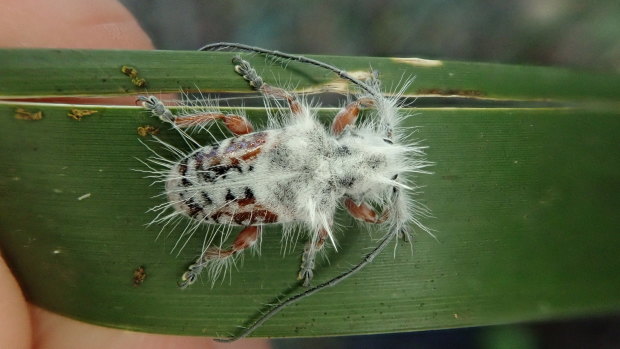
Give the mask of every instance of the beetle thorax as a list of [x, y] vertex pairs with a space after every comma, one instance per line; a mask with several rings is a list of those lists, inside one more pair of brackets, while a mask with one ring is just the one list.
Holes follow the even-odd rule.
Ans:
[[388, 183], [397, 173], [399, 157], [397, 149], [390, 143], [385, 142], [384, 138], [375, 134], [361, 132], [363, 133], [347, 133], [338, 139], [339, 151], [343, 154], [336, 165], [339, 176], [339, 183], [342, 187], [346, 196], [359, 200], [366, 198], [374, 198], [383, 197], [385, 191], [389, 191], [391, 187]]

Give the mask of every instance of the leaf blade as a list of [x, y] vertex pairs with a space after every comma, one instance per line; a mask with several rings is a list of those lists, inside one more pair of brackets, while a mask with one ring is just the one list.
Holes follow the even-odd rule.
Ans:
[[[429, 158], [435, 162], [434, 175], [418, 178], [426, 190], [422, 198], [431, 207], [436, 218], [426, 223], [438, 231], [440, 243], [419, 233], [412, 257], [407, 249], [399, 249], [394, 259], [388, 252], [354, 278], [287, 309], [256, 332], [257, 336], [316, 336], [387, 332], [492, 324], [618, 310], [620, 306], [617, 250], [618, 198], [608, 192], [618, 185], [619, 160], [610, 149], [619, 149], [615, 133], [619, 125], [618, 111], [586, 111], [579, 109], [485, 109], [416, 109], [419, 115], [407, 121], [407, 126], [421, 126], [418, 136], [427, 140]], [[153, 241], [159, 229], [142, 227], [151, 218], [143, 212], [157, 202], [148, 198], [160, 191], [131, 169], [140, 166], [134, 157], [145, 158], [149, 152], [138, 142], [136, 128], [145, 124], [160, 125], [138, 108], [103, 108], [78, 122], [66, 116], [71, 106], [38, 105], [45, 115], [41, 121], [16, 120], [12, 113], [23, 104], [2, 103], [0, 109], [2, 151], [0, 197], [21, 200], [2, 200], [0, 227], [3, 250], [31, 301], [61, 314], [107, 326], [162, 333], [212, 335], [226, 334], [255, 314], [260, 306], [293, 285], [298, 263], [296, 254], [280, 257], [278, 228], [267, 230], [261, 258], [247, 256], [245, 265], [233, 275], [232, 281], [210, 289], [208, 284], [197, 284], [187, 291], [177, 290], [175, 281], [200, 248], [202, 239], [196, 236], [178, 258], [168, 252], [175, 238]], [[345, 248], [319, 269], [318, 281], [335, 274], [357, 260], [372, 242], [348, 217], [338, 217], [346, 227], [338, 237]], [[143, 285], [133, 287], [133, 271], [143, 264], [148, 275]], [[160, 137], [175, 143], [175, 134], [162, 127]], [[250, 112], [256, 124], [265, 119], [258, 109]]]
[[[11, 97], [72, 96], [100, 96], [125, 94], [193, 91], [248, 92], [247, 85], [232, 70], [230, 61], [232, 54], [221, 52], [163, 51], [122, 51], [100, 50], [0, 49], [3, 62], [0, 66], [0, 96]], [[620, 78], [616, 75], [578, 72], [560, 68], [426, 60], [403, 58], [309, 56], [335, 65], [351, 72], [366, 74], [372, 69], [378, 70], [388, 89], [397, 87], [398, 82], [404, 78], [416, 76], [416, 82], [406, 90], [406, 96], [453, 96], [492, 100], [593, 102], [618, 103], [617, 92], [620, 88]], [[332, 73], [314, 67], [287, 61], [284, 67], [251, 55], [246, 57], [265, 76], [273, 77], [281, 81], [294, 81], [297, 88], [317, 90], [326, 88], [341, 92], [344, 88], [341, 80], [335, 78]], [[145, 87], [136, 86], [130, 77], [120, 72], [123, 66], [135, 68], [139, 76], [147, 81]]]

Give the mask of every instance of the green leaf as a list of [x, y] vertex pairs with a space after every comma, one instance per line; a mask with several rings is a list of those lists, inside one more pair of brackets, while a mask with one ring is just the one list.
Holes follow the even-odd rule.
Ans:
[[[471, 63], [401, 60], [387, 58], [317, 57], [350, 71], [379, 70], [385, 86], [397, 86], [403, 76], [417, 76], [407, 95], [460, 95], [469, 100], [524, 101], [519, 107], [452, 107], [418, 108], [410, 111], [416, 115], [406, 120], [406, 126], [420, 126], [416, 135], [424, 141], [434, 174], [417, 176], [416, 181], [425, 188], [418, 198], [430, 207], [435, 218], [423, 221], [435, 231], [439, 241], [419, 232], [412, 251], [406, 245], [385, 252], [363, 271], [334, 288], [323, 291], [284, 310], [254, 333], [258, 336], [319, 336], [404, 331], [493, 324], [600, 313], [620, 310], [620, 253], [620, 204], [619, 77], [550, 68]], [[283, 257], [278, 225], [265, 230], [261, 257], [248, 254], [230, 279], [211, 288], [207, 279], [181, 291], [175, 283], [202, 248], [202, 234], [195, 234], [180, 253], [170, 253], [183, 227], [156, 240], [161, 226], [145, 226], [154, 216], [146, 210], [162, 201], [153, 197], [163, 190], [132, 169], [144, 169], [137, 159], [147, 158], [151, 136], [138, 136], [137, 128], [148, 125], [159, 129], [158, 137], [183, 148], [178, 136], [139, 107], [83, 106], [6, 100], [0, 103], [0, 244], [29, 300], [47, 309], [91, 323], [148, 332], [217, 336], [232, 333], [261, 309], [294, 286], [302, 243]], [[201, 89], [207, 91], [248, 92], [245, 82], [232, 71], [231, 53], [35, 50], [0, 50], [0, 94], [11, 98], [76, 95], [92, 96]], [[338, 217], [340, 249], [318, 267], [316, 283], [333, 277], [357, 262], [383, 232], [358, 226], [353, 219], [341, 213]], [[249, 56], [267, 80], [289, 81], [300, 89], [342, 86], [332, 73], [292, 62], [284, 68], [259, 56]], [[132, 66], [146, 82], [146, 88], [137, 87], [120, 67]], [[248, 108], [248, 113], [257, 126], [266, 120], [263, 109]], [[147, 275], [143, 283], [134, 286], [134, 273], [141, 265]], [[78, 120], [68, 116], [75, 109], [97, 111]], [[337, 111], [325, 107], [320, 114], [326, 121]], [[543, 100], [552, 107], [540, 107]]]
[[[177, 92], [181, 89], [188, 91], [192, 90], [227, 92], [248, 92], [247, 84], [230, 70], [232, 53], [214, 52], [140, 51], [108, 51], [92, 50], [86, 51], [35, 49], [0, 49], [2, 60], [0, 67], [0, 96], [18, 96], [115, 95], [129, 93], [144, 93], [145, 89], [135, 85], [130, 77], [120, 72], [123, 66], [136, 69], [138, 75], [145, 80], [147, 92]], [[488, 99], [528, 100], [553, 100], [577, 102], [592, 101], [618, 102], [620, 79], [616, 76], [605, 74], [588, 74], [557, 68], [427, 60], [412, 58], [345, 57], [327, 56], [308, 56], [333, 64], [342, 69], [360, 74], [368, 74], [371, 69], [378, 70], [387, 89], [395, 89], [404, 78], [415, 76], [416, 80], [405, 92], [405, 96], [458, 96]], [[333, 73], [311, 66], [288, 61], [285, 68], [259, 56], [247, 58], [268, 79], [274, 76], [281, 81], [288, 82], [299, 89], [343, 91], [343, 80], [336, 78]]]

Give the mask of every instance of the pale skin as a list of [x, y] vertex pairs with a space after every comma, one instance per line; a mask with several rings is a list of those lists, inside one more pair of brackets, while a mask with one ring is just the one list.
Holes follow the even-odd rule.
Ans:
[[[151, 41], [128, 11], [116, 1], [108, 0], [56, 0], [52, 1], [30, 0], [3, 0], [0, 4], [0, 47], [32, 47], [98, 49], [153, 49]], [[78, 348], [135, 349], [182, 348], [186, 349], [201, 348], [225, 348], [232, 349], [245, 348], [266, 349], [271, 347], [268, 340], [256, 339], [248, 339], [229, 344], [216, 343], [211, 338], [157, 335], [110, 329], [80, 322], [54, 314], [30, 304], [26, 301], [20, 287], [4, 260], [0, 257], [0, 348], [22, 348], [69, 349]], [[106, 99], [109, 104], [134, 104], [135, 98]], [[64, 99], [69, 102], [83, 102], [83, 100]]]

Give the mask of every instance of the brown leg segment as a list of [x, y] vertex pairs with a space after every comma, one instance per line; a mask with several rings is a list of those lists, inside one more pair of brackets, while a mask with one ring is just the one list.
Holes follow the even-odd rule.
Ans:
[[149, 110], [163, 121], [172, 123], [181, 128], [202, 125], [217, 120], [222, 120], [229, 130], [236, 135], [241, 135], [251, 133], [254, 131], [252, 124], [243, 116], [233, 114], [213, 113], [200, 113], [181, 117], [175, 116], [156, 96], [139, 96], [137, 100], [141, 102], [146, 109]]
[[289, 105], [290, 110], [295, 115], [299, 115], [306, 111], [299, 102], [294, 94], [283, 89], [266, 84], [253, 67], [246, 61], [237, 56], [233, 60], [233, 64], [235, 64], [235, 71], [247, 81], [251, 87], [257, 90], [267, 97], [275, 98], [286, 99]]
[[218, 247], [210, 247], [199, 257], [195, 263], [189, 266], [188, 270], [182, 275], [180, 287], [184, 288], [194, 283], [204, 267], [205, 267], [211, 262], [215, 262], [218, 260], [222, 260], [242, 252], [246, 249], [256, 244], [260, 237], [262, 232], [262, 226], [247, 226], [240, 232], [229, 249], [222, 249]]
[[291, 111], [294, 115], [299, 115], [303, 113], [304, 109], [297, 99], [295, 95], [281, 88], [274, 87], [270, 85], [264, 83], [258, 90], [266, 96], [274, 98], [282, 98], [287, 100], [289, 107]]
[[173, 120], [174, 124], [181, 128], [204, 124], [217, 120], [222, 120], [228, 129], [235, 135], [241, 135], [251, 133], [254, 131], [252, 124], [243, 116], [233, 114], [213, 113], [201, 113], [203, 114], [198, 114], [179, 117], [175, 117]]
[[346, 208], [351, 215], [355, 218], [369, 223], [381, 223], [385, 221], [386, 215], [379, 216], [375, 211], [375, 210], [365, 203], [361, 203], [360, 205], [356, 205], [351, 199], [345, 199], [344, 203]]
[[216, 247], [211, 247], [205, 251], [199, 260], [206, 262], [213, 259], [225, 258], [238, 253], [254, 245], [258, 240], [262, 231], [262, 226], [247, 226], [237, 236], [231, 247], [226, 250]]
[[334, 119], [331, 127], [334, 134], [340, 134], [344, 130], [347, 125], [354, 125], [356, 121], [359, 114], [360, 108], [363, 106], [371, 106], [374, 104], [371, 98], [362, 98], [350, 103], [338, 112]]

